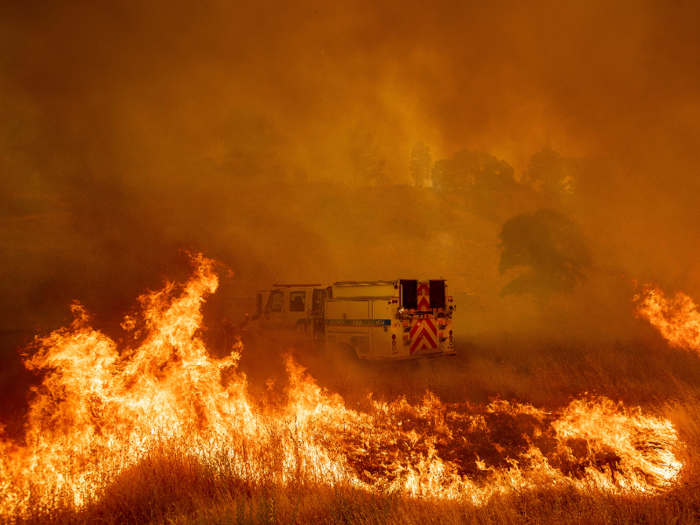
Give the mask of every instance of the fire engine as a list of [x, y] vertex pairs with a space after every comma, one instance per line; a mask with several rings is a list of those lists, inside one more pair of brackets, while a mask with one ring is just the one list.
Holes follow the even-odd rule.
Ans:
[[452, 317], [456, 307], [447, 292], [447, 285], [444, 279], [422, 281], [406, 279], [399, 279], [392, 281], [336, 282], [326, 288], [319, 284], [278, 284], [257, 294], [256, 314], [252, 318], [252, 325], [262, 332], [294, 332], [305, 337], [324, 341], [327, 350], [345, 349], [360, 359], [377, 360], [396, 360], [455, 355]]

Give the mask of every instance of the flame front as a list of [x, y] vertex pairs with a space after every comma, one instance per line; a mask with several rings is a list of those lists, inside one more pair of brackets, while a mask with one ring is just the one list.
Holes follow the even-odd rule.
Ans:
[[691, 298], [682, 292], [677, 292], [674, 298], [670, 299], [666, 297], [661, 289], [647, 284], [643, 289], [641, 294], [634, 298], [639, 302], [636, 312], [637, 316], [648, 320], [673, 346], [700, 353], [700, 315], [695, 304]]
[[673, 424], [599, 397], [574, 401], [560, 413], [549, 413], [528, 405], [496, 401], [488, 405], [446, 404], [430, 393], [416, 406], [402, 399], [391, 402], [368, 401], [366, 411], [348, 410], [339, 396], [325, 392], [292, 357], [285, 357], [289, 383], [284, 403], [262, 403], [249, 400], [245, 376], [236, 369], [242, 346], [223, 359], [210, 358], [198, 333], [202, 321], [201, 304], [219, 285], [211, 260], [195, 256], [196, 274], [184, 285], [167, 284], [163, 290], [140, 297], [142, 312], [137, 318], [127, 318], [123, 326], [134, 332], [135, 347], [119, 350], [114, 341], [90, 327], [88, 315], [80, 305], [74, 305], [75, 322], [37, 342], [37, 350], [25, 365], [46, 374], [28, 413], [26, 444], [20, 446], [9, 441], [0, 442], [0, 516], [21, 517], [42, 508], [48, 514], [59, 504], [78, 510], [99, 501], [111, 487], [127, 481], [130, 472], [164, 451], [174, 451], [205, 466], [213, 477], [224, 476], [248, 487], [303, 485], [346, 485], [365, 490], [435, 499], [460, 499], [483, 505], [494, 494], [530, 488], [565, 484], [583, 490], [595, 488], [616, 492], [655, 493], [671, 486], [683, 466], [673, 453], [680, 445]]

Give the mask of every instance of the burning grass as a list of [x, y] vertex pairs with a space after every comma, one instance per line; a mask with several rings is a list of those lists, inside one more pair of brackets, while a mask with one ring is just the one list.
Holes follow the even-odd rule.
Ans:
[[[602, 349], [563, 356], [557, 348], [525, 354], [516, 350], [479, 353], [466, 349], [461, 359], [419, 363], [375, 365], [335, 363], [335, 370], [323, 374], [324, 359], [306, 355], [284, 356], [285, 381], [257, 393], [244, 374], [246, 350], [240, 346], [221, 360], [210, 357], [200, 336], [202, 301], [218, 286], [212, 262], [198, 255], [192, 280], [140, 297], [142, 313], [123, 324], [134, 336], [124, 348], [90, 327], [88, 315], [76, 305], [74, 324], [37, 342], [26, 365], [45, 374], [29, 409], [25, 442], [4, 440], [0, 468], [0, 516], [7, 522], [206, 523], [348, 522], [407, 523], [601, 522], [692, 516], [699, 500], [689, 491], [696, 481], [694, 453], [700, 446], [698, 389], [675, 372], [673, 360], [656, 369], [636, 359], [629, 348]], [[644, 381], [663, 370], [664, 380], [675, 378], [675, 395], [661, 396]], [[700, 373], [700, 366], [694, 362], [680, 368]], [[605, 371], [606, 353], [613, 368]]]
[[677, 292], [672, 299], [667, 298], [661, 289], [647, 284], [636, 298], [638, 302], [637, 315], [642, 318], [647, 319], [673, 346], [700, 353], [700, 315], [695, 304], [691, 298], [682, 292]]

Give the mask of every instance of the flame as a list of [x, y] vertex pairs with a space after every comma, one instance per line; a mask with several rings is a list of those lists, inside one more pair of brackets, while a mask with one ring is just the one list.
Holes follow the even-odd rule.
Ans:
[[344, 485], [364, 490], [434, 499], [462, 500], [483, 505], [495, 494], [538, 487], [566, 485], [582, 490], [596, 488], [614, 492], [656, 493], [673, 485], [683, 465], [673, 454], [681, 446], [672, 423], [598, 396], [577, 400], [558, 413], [549, 413], [529, 405], [496, 400], [487, 405], [445, 404], [429, 392], [420, 404], [410, 404], [403, 398], [390, 402], [368, 399], [365, 410], [349, 410], [339, 396], [324, 391], [290, 355], [284, 358], [290, 382], [283, 401], [250, 400], [245, 375], [236, 368], [243, 348], [239, 343], [230, 356], [219, 359], [210, 357], [200, 336], [202, 303], [219, 285], [212, 260], [194, 255], [195, 275], [183, 286], [168, 282], [163, 290], [140, 296], [141, 315], [126, 318], [123, 327], [133, 332], [133, 346], [121, 349], [107, 336], [91, 328], [88, 313], [78, 304], [73, 305], [74, 323], [37, 341], [26, 366], [44, 374], [43, 384], [36, 389], [27, 420], [25, 444], [0, 440], [0, 516], [22, 518], [40, 509], [49, 514], [59, 506], [78, 510], [99, 502], [111, 488], [128, 482], [130, 474], [159, 454], [172, 452], [206, 467], [214, 479], [233, 479], [247, 487]]
[[695, 304], [691, 298], [682, 292], [677, 292], [674, 298], [670, 299], [666, 297], [661, 289], [650, 285], [645, 285], [641, 293], [633, 299], [639, 303], [636, 310], [637, 317], [646, 318], [673, 346], [693, 351], [700, 353], [700, 315]]

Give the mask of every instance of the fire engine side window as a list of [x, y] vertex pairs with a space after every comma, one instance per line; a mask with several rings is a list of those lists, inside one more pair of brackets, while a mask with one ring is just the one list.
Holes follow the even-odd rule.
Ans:
[[272, 291], [266, 308], [266, 312], [279, 312], [282, 310], [283, 298], [283, 291]]
[[430, 280], [430, 302], [431, 308], [445, 308], [446, 303], [445, 298], [445, 280]]
[[402, 293], [402, 306], [406, 309], [417, 309], [417, 280], [402, 280], [400, 281]]
[[298, 292], [290, 292], [290, 301], [289, 312], [301, 312], [305, 310], [305, 291]]

